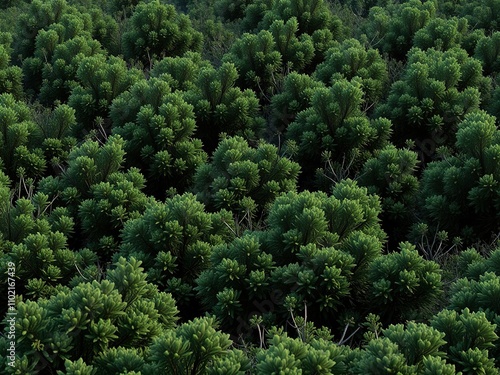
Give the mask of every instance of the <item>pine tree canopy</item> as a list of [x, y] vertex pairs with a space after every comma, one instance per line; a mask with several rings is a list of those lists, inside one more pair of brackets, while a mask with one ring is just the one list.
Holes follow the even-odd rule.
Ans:
[[500, 0], [0, 0], [0, 353], [0, 374], [37, 375], [477, 375], [500, 375]]

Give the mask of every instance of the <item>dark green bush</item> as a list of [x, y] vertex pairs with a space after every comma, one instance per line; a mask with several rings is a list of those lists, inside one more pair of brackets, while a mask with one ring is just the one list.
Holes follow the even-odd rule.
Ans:
[[233, 137], [222, 140], [212, 156], [211, 162], [201, 165], [198, 169], [194, 179], [194, 189], [198, 198], [211, 210], [227, 209], [231, 211], [242, 220], [246, 214], [247, 222], [251, 223], [253, 218], [259, 219], [265, 209], [269, 207], [280, 194], [296, 190], [296, 183], [300, 168], [297, 164], [284, 157], [280, 157], [275, 146], [262, 142], [255, 148], [250, 147], [242, 137]]
[[202, 43], [202, 34], [194, 30], [189, 19], [186, 15], [178, 13], [173, 5], [166, 5], [157, 0], [149, 2], [139, 2], [134, 9], [130, 22], [122, 37], [124, 56], [128, 61], [130, 59], [142, 62], [145, 67], [151, 67], [154, 60], [169, 56], [179, 56], [188, 51], [200, 51]]

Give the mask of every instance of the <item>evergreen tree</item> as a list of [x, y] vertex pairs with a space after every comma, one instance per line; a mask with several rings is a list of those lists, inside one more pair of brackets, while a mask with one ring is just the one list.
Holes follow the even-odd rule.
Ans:
[[[212, 246], [226, 242], [231, 238], [234, 225], [232, 215], [227, 211], [211, 214], [204, 212], [204, 206], [191, 194], [183, 194], [167, 199], [164, 204], [157, 202], [150, 204], [141, 217], [127, 221], [122, 232], [123, 244], [115, 256], [133, 256], [143, 261], [150, 279], [166, 290], [172, 293], [182, 308], [188, 307], [193, 295], [192, 289], [196, 278], [204, 270], [210, 267], [210, 255], [212, 251]], [[191, 305], [190, 310], [194, 312]]]
[[33, 122], [31, 112], [29, 108], [25, 103], [16, 100], [12, 94], [4, 93], [0, 95], [0, 155], [1, 161], [0, 165], [10, 178], [14, 180], [32, 178], [36, 179], [42, 177], [46, 168], [46, 162], [43, 151], [39, 146], [39, 135], [37, 125]]
[[355, 14], [364, 18], [368, 16], [369, 12], [372, 8], [376, 6], [381, 7], [387, 7], [391, 2], [387, 0], [347, 0], [346, 3], [351, 11]]
[[329, 8], [327, 3], [322, 0], [317, 1], [307, 0], [292, 0], [276, 1], [258, 0], [248, 6], [243, 24], [246, 30], [252, 30], [256, 28], [260, 30], [269, 28], [272, 23], [277, 20], [281, 20], [285, 22], [294, 17], [297, 19], [299, 26], [299, 34], [309, 34], [313, 39], [316, 50], [323, 52], [328, 48], [331, 41], [340, 37], [344, 32], [342, 23], [339, 18], [334, 15]]
[[[276, 44], [272, 33], [267, 30], [263, 30], [257, 34], [245, 33], [232, 45], [228, 54], [224, 56], [224, 60], [234, 63], [241, 75], [239, 80], [240, 85], [247, 88], [252, 88], [263, 97], [272, 95], [278, 86], [280, 78], [284, 76], [288, 71], [285, 71], [286, 67], [281, 60], [282, 56], [276, 48]], [[295, 36], [293, 33], [290, 37]]]
[[269, 347], [265, 350], [262, 349], [256, 352], [256, 362], [255, 367], [256, 373], [263, 374], [285, 373], [290, 374], [346, 374], [346, 367], [344, 363], [345, 354], [343, 349], [328, 341], [321, 338], [315, 338], [309, 342], [304, 342], [299, 339], [293, 339], [282, 333], [280, 335], [275, 334], [267, 340]]
[[78, 83], [73, 89], [67, 103], [76, 110], [76, 117], [79, 124], [79, 132], [87, 131], [91, 130], [90, 126], [100, 124], [104, 137], [109, 131], [109, 126], [106, 122], [102, 123], [108, 116], [110, 106], [113, 100], [142, 78], [142, 72], [136, 69], [127, 69], [126, 63], [120, 58], [111, 56], [107, 58], [103, 55], [95, 55], [82, 59], [76, 72]]
[[82, 230], [86, 237], [87, 246], [99, 254], [102, 260], [109, 259], [119, 246], [119, 235], [125, 224], [130, 219], [138, 218], [151, 200], [141, 191], [144, 187], [145, 180], [138, 170], [133, 168], [125, 172], [116, 172], [110, 175], [105, 181], [92, 185], [89, 190], [91, 198], [82, 201], [78, 210], [78, 217], [80, 221]]
[[483, 69], [485, 75], [494, 75], [500, 71], [500, 32], [496, 32], [489, 36], [485, 37], [479, 40], [474, 51], [474, 55], [477, 59], [481, 61]]
[[54, 210], [50, 216], [46, 216], [46, 212], [50, 207], [51, 203], [46, 195], [40, 192], [23, 197], [11, 191], [11, 182], [7, 175], [0, 171], [1, 191], [1, 209], [0, 213], [2, 222], [0, 234], [2, 250], [9, 250], [12, 245], [21, 243], [27, 236], [38, 233], [42, 235], [49, 235], [51, 228], [65, 235], [69, 235], [73, 229], [73, 221], [68, 217], [66, 209]]
[[[257, 238], [251, 234], [246, 234], [228, 244], [222, 244], [214, 247], [210, 255], [211, 266], [201, 272], [196, 282], [196, 290], [203, 307], [213, 314], [222, 322], [225, 329], [231, 328], [231, 332], [238, 328], [235, 323], [239, 319], [248, 324], [245, 320], [250, 316], [249, 312], [256, 307], [252, 303], [265, 301], [272, 286], [270, 275], [275, 266], [271, 255], [262, 251], [261, 246]], [[257, 314], [261, 315], [263, 311], [257, 311]]]
[[364, 95], [363, 100], [363, 104], [366, 109], [370, 109], [374, 104], [380, 100], [385, 91], [388, 80], [387, 66], [377, 50], [364, 48], [359, 41], [355, 39], [347, 39], [326, 51], [325, 61], [318, 65], [313, 76], [327, 85], [332, 85], [338, 80], [343, 78], [351, 81], [355, 77], [360, 78], [361, 87]]
[[53, 0], [47, 1], [33, 0], [30, 5], [27, 12], [21, 15], [18, 22], [18, 33], [14, 49], [14, 56], [21, 56], [21, 59], [34, 56], [36, 38], [39, 31], [45, 29], [54, 23], [58, 23], [65, 14], [70, 13], [75, 9], [69, 6], [65, 0]]
[[[353, 180], [345, 180], [335, 185], [332, 197], [320, 192], [313, 192], [291, 193], [278, 197], [271, 208], [268, 218], [268, 222], [270, 227], [265, 236], [266, 247], [276, 260], [279, 265], [285, 264], [291, 261], [291, 255], [297, 253], [301, 246], [311, 243], [316, 243], [325, 246], [334, 246], [343, 241], [349, 242], [354, 239], [352, 232], [358, 231], [370, 236], [374, 236], [374, 245], [380, 246], [380, 242], [385, 240], [385, 234], [382, 230], [379, 223], [380, 205], [379, 197], [367, 194], [367, 189], [358, 186]], [[362, 254], [353, 255], [359, 268], [362, 264]]]
[[259, 137], [264, 125], [264, 120], [260, 115], [259, 101], [252, 90], [241, 90], [236, 84], [238, 73], [236, 67], [230, 63], [224, 63], [217, 69], [210, 67], [201, 69], [196, 82], [196, 89], [190, 90], [185, 94], [186, 101], [193, 105], [196, 117], [197, 129], [196, 135], [203, 141], [204, 149], [209, 154], [215, 150], [218, 144], [219, 138], [223, 133], [230, 136], [239, 135], [249, 140], [253, 140]]
[[215, 10], [217, 15], [218, 15], [226, 21], [234, 21], [240, 19], [244, 17], [247, 6], [253, 3], [252, 1], [248, 0], [239, 0], [235, 1], [225, 0], [216, 0], [214, 4]]
[[221, 20], [214, 15], [209, 17], [208, 14], [211, 15], [214, 9], [209, 3], [202, 1], [198, 1], [199, 6], [190, 8], [189, 15], [193, 23], [193, 27], [198, 31], [202, 33], [204, 37], [202, 53], [203, 57], [209, 61], [214, 66], [219, 66], [225, 53], [227, 53], [239, 34], [239, 29], [234, 25], [229, 25], [220, 21]]
[[179, 326], [174, 330], [170, 330], [155, 340], [151, 346], [148, 361], [152, 364], [146, 369], [145, 374], [155, 374], [162, 372], [175, 374], [186, 373], [195, 375], [225, 373], [242, 374], [250, 368], [250, 363], [241, 350], [230, 349], [231, 341], [227, 335], [217, 330], [218, 326], [214, 318], [207, 317], [205, 318], [197, 318]]
[[248, 223], [252, 223], [252, 219], [255, 215], [259, 217], [268, 206], [272, 204], [275, 198], [282, 193], [296, 190], [296, 184], [300, 167], [286, 158], [280, 157], [275, 146], [262, 142], [257, 148], [253, 148], [241, 137], [225, 138], [213, 154], [211, 162], [200, 166], [195, 176], [194, 190], [201, 201], [211, 210], [227, 209], [235, 214], [238, 222], [246, 217]]
[[376, 6], [370, 9], [368, 20], [366, 27], [366, 34], [372, 45], [375, 45], [390, 56], [398, 60], [404, 60], [408, 51], [410, 50], [413, 44], [413, 39], [416, 33], [430, 22], [435, 17], [436, 11], [436, 2], [432, 0], [411, 0], [401, 3], [390, 4], [384, 7]]
[[351, 371], [354, 374], [381, 374], [389, 372], [407, 375], [415, 375], [414, 369], [407, 364], [404, 356], [399, 350], [398, 345], [392, 342], [387, 338], [382, 338], [370, 341], [367, 345], [365, 351], [361, 352]]
[[[500, 307], [497, 302], [499, 290], [499, 280], [500, 268], [499, 266], [500, 252], [497, 247], [486, 259], [482, 256], [474, 249], [470, 249], [466, 252], [462, 252], [458, 257], [458, 263], [462, 265], [460, 274], [459, 275], [463, 277], [454, 282], [451, 287], [450, 294], [449, 308], [455, 311], [459, 312], [466, 309], [476, 312], [484, 312], [486, 318], [490, 324], [494, 324], [494, 331], [497, 336], [500, 335], [499, 323], [500, 321]], [[473, 339], [472, 342], [482, 342], [495, 340], [494, 345], [485, 346], [479, 349], [488, 349], [491, 357], [497, 357], [500, 352], [500, 343], [491, 336], [487, 339], [487, 335], [480, 338]], [[481, 336], [486, 330], [484, 324], [480, 331]], [[455, 340], [458, 346], [459, 341], [457, 336]]]
[[7, 175], [2, 171], [0, 169], [0, 212], [2, 223], [2, 229], [0, 233], [0, 255], [1, 255], [8, 250], [8, 246], [5, 245], [5, 237], [10, 236], [10, 232], [11, 231], [7, 230], [10, 219], [11, 218], [5, 217], [10, 214], [11, 205], [10, 201], [11, 193], [11, 181]]
[[112, 15], [119, 16], [124, 19], [129, 18], [133, 13], [135, 7], [139, 4], [140, 0], [110, 0], [108, 3], [108, 8]]
[[[496, 119], [500, 118], [500, 90], [499, 86], [496, 86], [497, 87], [493, 90], [490, 101], [488, 105], [485, 109], [487, 110], [489, 114], [493, 115]], [[498, 81], [497, 77], [495, 81]]]
[[427, 25], [416, 32], [414, 36], [413, 45], [418, 48], [425, 50], [432, 48], [438, 50], [445, 51], [456, 47], [460, 47], [463, 38], [465, 38], [468, 31], [468, 24], [467, 19], [463, 18], [446, 20], [441, 18], [436, 18], [429, 21]]
[[382, 331], [383, 337], [374, 338], [361, 350], [353, 352], [352, 361], [349, 374], [381, 374], [391, 372], [413, 375], [420, 374], [441, 374], [452, 375], [457, 373], [454, 365], [449, 363], [444, 358], [446, 353], [441, 350], [446, 343], [443, 339], [445, 334], [433, 328], [421, 323], [408, 322], [406, 327], [401, 324], [393, 325]]
[[126, 348], [120, 347], [118, 348], [111, 348], [100, 355], [95, 359], [95, 368], [98, 369], [99, 373], [108, 375], [115, 374], [121, 374], [136, 375], [143, 374], [145, 369], [145, 364], [146, 362], [144, 356], [138, 348]]
[[479, 61], [468, 56], [465, 50], [457, 48], [444, 51], [438, 51], [432, 48], [425, 51], [415, 48], [408, 54], [408, 62], [400, 80], [393, 84], [386, 102], [377, 108], [376, 114], [391, 119], [394, 125], [394, 140], [397, 145], [403, 146], [408, 139], [415, 140], [422, 153], [422, 157], [425, 162], [435, 159], [436, 148], [443, 145], [452, 146], [455, 140], [456, 126], [464, 117], [468, 113], [478, 109], [481, 100], [489, 95], [490, 81], [482, 75], [482, 70]]
[[499, 226], [498, 210], [499, 204], [499, 192], [498, 188], [499, 170], [498, 159], [500, 134], [495, 124], [495, 118], [483, 112], [474, 112], [465, 116], [464, 120], [459, 124], [455, 144], [457, 154], [444, 160], [430, 163], [424, 172], [422, 180], [422, 190], [421, 194], [425, 218], [432, 226], [448, 231], [450, 236], [463, 236], [468, 241], [475, 241], [479, 239], [488, 239], [492, 233], [497, 233]]
[[391, 126], [390, 121], [382, 118], [370, 121], [361, 110], [363, 95], [361, 80], [354, 79], [350, 82], [345, 79], [339, 79], [329, 88], [319, 88], [314, 92], [311, 102], [311, 106], [298, 114], [294, 122], [288, 127], [287, 138], [297, 146], [297, 159], [306, 173], [302, 176], [306, 181], [312, 179], [316, 171], [316, 183], [324, 189], [345, 177], [354, 177], [364, 163], [372, 154], [376, 150], [385, 146], [389, 137]]
[[[13, 262], [17, 270], [16, 276], [25, 281], [15, 292], [33, 299], [48, 298], [55, 294], [64, 286], [70, 285], [82, 279], [99, 276], [99, 272], [96, 266], [98, 259], [97, 255], [86, 249], [77, 252], [68, 250], [67, 235], [57, 230], [63, 226], [67, 227], [62, 229], [72, 229], [73, 221], [64, 209], [59, 209], [50, 216], [37, 217], [35, 213], [29, 213], [23, 217], [25, 221], [29, 219], [33, 221], [34, 228], [44, 230], [29, 234], [16, 244], [11, 243], [10, 252], [4, 259]], [[34, 196], [32, 200], [40, 200], [41, 194]], [[14, 218], [19, 223], [21, 216], [17, 214]], [[13, 209], [18, 211], [18, 206]]]
[[110, 116], [113, 122], [113, 133], [120, 135], [126, 141], [124, 149], [127, 154], [127, 165], [140, 168], [148, 179], [148, 191], [159, 197], [164, 197], [168, 189], [179, 189], [182, 193], [190, 183], [196, 168], [206, 160], [206, 155], [199, 139], [194, 138], [196, 127], [195, 118], [192, 106], [185, 102], [180, 92], [173, 92], [169, 84], [170, 78], [161, 76], [139, 81], [115, 100], [110, 108]]
[[[123, 147], [124, 140], [117, 136], [109, 137], [104, 145], [100, 146], [98, 142], [89, 140], [72, 150], [68, 157], [67, 165], [62, 166], [63, 172], [57, 176], [49, 176], [41, 180], [38, 188], [40, 192], [48, 195], [49, 199], [54, 201], [55, 206], [62, 205], [67, 208], [72, 218], [77, 220], [80, 205], [84, 200], [93, 198], [99, 183], [113, 180], [123, 163], [124, 152]], [[105, 212], [100, 212], [99, 216], [106, 220], [94, 224], [108, 229], [112, 233], [113, 229], [106, 227], [110, 217], [118, 218], [120, 214], [114, 206], [109, 204], [99, 209], [107, 208]], [[77, 246], [85, 242], [85, 238], [79, 237], [74, 238]], [[97, 213], [88, 213], [87, 221]], [[132, 177], [134, 173], [129, 173], [128, 177]], [[77, 227], [81, 226], [78, 221]], [[122, 215], [127, 216], [123, 211]], [[97, 209], [97, 205], [92, 208]], [[125, 200], [126, 196], [121, 198]]]
[[194, 30], [189, 19], [186, 15], [177, 13], [173, 5], [164, 5], [157, 0], [146, 3], [141, 2], [134, 8], [130, 23], [123, 35], [122, 40], [124, 56], [127, 59], [137, 60], [143, 63], [145, 67], [151, 67], [153, 60], [168, 56], [182, 55], [188, 51], [200, 51], [202, 42], [202, 34]]
[[84, 375], [92, 375], [96, 372], [93, 366], [86, 365], [84, 361], [81, 358], [76, 361], [65, 360], [65, 372], [58, 370], [57, 373], [59, 375], [75, 375], [79, 374]]
[[211, 258], [211, 268], [203, 271], [197, 281], [197, 290], [203, 306], [220, 318], [228, 329], [246, 335], [249, 328], [248, 321], [253, 315], [264, 316], [266, 326], [281, 325], [292, 314], [303, 313], [305, 308], [319, 326], [325, 324], [331, 327], [338, 322], [327, 318], [334, 312], [340, 311], [344, 314], [351, 306], [350, 299], [365, 294], [368, 265], [380, 254], [384, 235], [378, 223], [379, 206], [378, 197], [366, 195], [366, 189], [360, 188], [353, 182], [346, 181], [337, 185], [331, 197], [323, 193], [288, 193], [277, 198], [271, 207], [265, 230], [244, 236], [228, 245], [224, 245], [214, 248]]
[[32, 106], [32, 117], [37, 126], [37, 141], [41, 146], [46, 161], [52, 166], [53, 172], [59, 173], [62, 167], [66, 162], [70, 152], [76, 145], [76, 140], [73, 136], [76, 125], [75, 111], [67, 105], [61, 103], [54, 110], [36, 106]]
[[121, 51], [121, 42], [119, 39], [120, 26], [112, 15], [108, 14], [102, 9], [101, 9], [93, 4], [90, 9], [86, 9], [91, 18], [92, 26], [92, 38], [100, 42], [104, 48], [112, 55], [118, 55]]
[[[118, 48], [115, 41], [119, 26], [113, 18], [105, 16], [100, 9], [95, 8], [78, 10], [62, 1], [52, 1], [53, 9], [43, 8], [37, 10], [34, 2], [31, 10], [36, 14], [30, 22], [23, 18], [20, 20], [21, 28], [29, 28], [25, 23], [34, 22], [40, 16], [41, 24], [34, 27], [32, 39], [36, 40], [33, 46], [29, 46], [30, 40], [25, 47], [17, 45], [19, 49], [28, 49], [21, 54], [26, 88], [30, 95], [40, 99], [45, 105], [50, 106], [56, 100], [66, 101], [68, 97], [76, 76], [76, 71], [83, 56], [90, 56], [100, 53], [104, 54], [108, 52], [101, 49], [102, 45], [111, 52], [116, 52]], [[51, 16], [51, 11], [56, 14]]]
[[418, 164], [418, 155], [414, 152], [407, 149], [399, 149], [392, 145], [379, 150], [375, 151], [374, 156], [366, 161], [360, 173], [358, 181], [360, 185], [367, 187], [369, 192], [377, 195], [381, 197], [383, 210], [381, 216], [384, 230], [389, 234], [389, 238], [392, 243], [397, 243], [405, 238], [411, 224], [413, 223], [420, 185], [416, 175], [416, 171]]
[[[298, 113], [308, 108], [311, 104], [311, 100], [315, 90], [324, 86], [321, 82], [317, 81], [307, 74], [300, 74], [292, 72], [284, 78], [282, 90], [271, 97], [272, 121], [278, 135], [287, 128], [290, 123], [294, 121]], [[281, 138], [278, 140], [281, 142]]]
[[12, 34], [0, 32], [0, 94], [7, 93], [13, 95], [15, 99], [20, 100], [23, 95], [22, 78], [23, 80], [22, 71], [19, 67], [10, 65], [11, 46], [13, 39]]
[[85, 245], [97, 253], [102, 261], [106, 261], [119, 247], [119, 233], [128, 219], [138, 217], [150, 199], [140, 190], [144, 189], [145, 179], [137, 169], [132, 168], [124, 172], [120, 171], [124, 161], [123, 139], [117, 136], [111, 136], [103, 146], [94, 141], [87, 141], [79, 147], [75, 147], [67, 158], [67, 163], [58, 164], [63, 172], [57, 176], [49, 176], [41, 180], [39, 186], [39, 191], [48, 195], [56, 207], [63, 206], [68, 210], [69, 214], [76, 222], [76, 226], [85, 236], [76, 236], [72, 238], [71, 246], [80, 246]]
[[[260, 33], [244, 34], [242, 38], [234, 43], [227, 58], [234, 62], [242, 74], [242, 84], [255, 89], [266, 101], [270, 101], [270, 97], [279, 90], [283, 79], [289, 72], [311, 72], [317, 64], [323, 61], [326, 50], [343, 34], [341, 21], [334, 15], [323, 1], [302, 1], [290, 0], [277, 2], [271, 1], [256, 1], [248, 6], [243, 24], [246, 30], [258, 29]], [[256, 60], [255, 55], [261, 56]]]
[[[123, 146], [124, 142], [122, 138], [118, 136], [111, 136], [104, 145], [100, 145], [97, 141], [87, 140], [80, 146], [72, 150], [68, 159], [68, 166], [61, 176], [53, 177], [49, 177], [42, 185], [50, 190], [57, 179], [62, 183], [63, 187], [61, 191], [67, 188], [75, 192], [76, 196], [85, 198], [88, 197], [90, 187], [95, 184], [107, 180], [111, 174], [118, 171], [122, 166], [124, 155]], [[73, 195], [73, 193], [68, 193], [68, 197]], [[62, 196], [67, 195], [63, 191]]]
[[[401, 321], [405, 319], [416, 319], [422, 316], [427, 317], [436, 303], [442, 288], [440, 270], [438, 264], [432, 261], [426, 261], [419, 255], [414, 246], [407, 242], [400, 244], [400, 252], [393, 253], [377, 258], [369, 266], [369, 293], [372, 309], [378, 309], [377, 313], [390, 322], [395, 321]], [[408, 306], [415, 306], [409, 310]]]
[[[25, 371], [25, 362], [28, 358], [31, 367], [44, 372], [53, 372], [62, 368], [66, 360], [74, 361], [81, 360], [87, 365], [95, 367], [97, 358], [106, 355], [107, 351], [122, 347], [147, 346], [164, 331], [173, 328], [175, 324], [177, 311], [174, 301], [170, 295], [158, 291], [156, 287], [145, 282], [146, 276], [143, 272], [139, 262], [132, 258], [129, 262], [122, 258], [118, 261], [113, 269], [108, 271], [105, 280], [81, 283], [73, 288], [63, 287], [51, 299], [42, 299], [37, 302], [29, 300], [17, 304], [16, 329], [19, 333], [16, 347], [22, 355], [15, 365], [16, 371]], [[126, 364], [133, 367], [134, 362]]]
[[210, 68], [210, 65], [208, 61], [203, 59], [200, 53], [190, 51], [181, 56], [166, 57], [156, 62], [153, 67], [150, 73], [150, 77], [161, 78], [168, 82], [173, 91], [183, 91], [196, 90], [196, 85], [200, 71], [205, 68]]
[[245, 87], [249, 87], [260, 93], [264, 99], [269, 99], [279, 87], [284, 76], [293, 71], [300, 72], [306, 70], [313, 60], [315, 52], [312, 38], [307, 34], [298, 35], [299, 27], [297, 19], [294, 17], [289, 19], [286, 23], [282, 20], [276, 20], [266, 30], [262, 30], [257, 34], [245, 34], [233, 44], [229, 53], [224, 57], [225, 61], [233, 62], [240, 73], [240, 84]]
[[398, 345], [399, 350], [404, 354], [409, 365], [419, 365], [426, 358], [435, 357], [439, 358], [444, 354], [440, 349], [447, 342], [443, 339], [445, 334], [425, 324], [421, 323], [408, 322], [405, 328], [404, 324], [392, 325], [383, 331], [383, 335]]
[[[56, 46], [50, 60], [46, 61], [41, 57], [36, 55], [36, 57], [27, 59], [22, 63], [27, 77], [35, 82], [41, 81], [41, 87], [33, 87], [34, 90], [39, 91], [39, 98], [42, 104], [50, 107], [56, 101], [67, 102], [72, 89], [77, 85], [78, 80], [77, 75], [78, 67], [84, 58], [104, 53], [99, 42], [84, 36], [77, 36]], [[38, 67], [42, 67], [42, 70], [31, 70]]]
[[[56, 6], [57, 1], [53, 1], [54, 12], [65, 12], [59, 17], [55, 17], [44, 20], [47, 24], [39, 29], [35, 29], [33, 38], [35, 42], [33, 47], [29, 47], [29, 51], [22, 55], [22, 62], [28, 90], [31, 95], [37, 97], [42, 84], [46, 86], [44, 94], [40, 98], [45, 105], [52, 105], [53, 99], [61, 99], [57, 96], [62, 95], [62, 100], [66, 100], [69, 89], [63, 85], [64, 81], [73, 79], [76, 68], [67, 67], [74, 55], [65, 53], [64, 49], [54, 56], [58, 46], [75, 38], [81, 38], [81, 41], [67, 45], [76, 55], [80, 53], [89, 54], [89, 49], [94, 53], [100, 49], [100, 44], [96, 45], [92, 43], [92, 20], [89, 14], [81, 13], [74, 8], [69, 6], [63, 1], [58, 2], [62, 8], [58, 10]], [[48, 18], [50, 16], [38, 14], [36, 17]], [[62, 77], [57, 77], [58, 73], [62, 73]]]
[[447, 342], [443, 348], [447, 353], [450, 362], [455, 364], [456, 368], [464, 374], [472, 374], [476, 373], [491, 374], [497, 374], [499, 370], [495, 368], [495, 358], [490, 354], [489, 350], [494, 347], [493, 342], [499, 338], [495, 333], [495, 325], [488, 321], [484, 312], [471, 312], [467, 307], [461, 311], [443, 310], [434, 317], [431, 322], [432, 327], [444, 333], [444, 340]]
[[447, 12], [453, 14], [459, 15], [468, 19], [469, 23], [479, 29], [484, 29], [488, 33], [500, 30], [500, 26], [496, 16], [500, 9], [500, 5], [497, 1], [493, 0], [480, 1], [474, 0], [476, 1], [467, 1], [451, 2], [446, 2], [442, 5], [447, 6]]

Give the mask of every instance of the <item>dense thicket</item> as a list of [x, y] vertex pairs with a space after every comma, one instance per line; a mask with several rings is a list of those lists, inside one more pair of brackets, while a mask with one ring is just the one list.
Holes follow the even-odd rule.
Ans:
[[11, 0], [0, 3], [0, 296], [2, 320], [0, 351], [16, 355], [0, 357], [1, 374], [113, 375], [378, 374], [500, 374], [500, 30], [498, 1], [384, 0]]

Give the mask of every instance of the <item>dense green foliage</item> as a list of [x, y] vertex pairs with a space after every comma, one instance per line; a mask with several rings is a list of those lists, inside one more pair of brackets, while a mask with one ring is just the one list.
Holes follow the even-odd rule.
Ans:
[[494, 375], [500, 373], [500, 47], [499, 0], [427, 0], [5, 0], [0, 5], [0, 304], [0, 373], [26, 375], [185, 375], [308, 374]]

